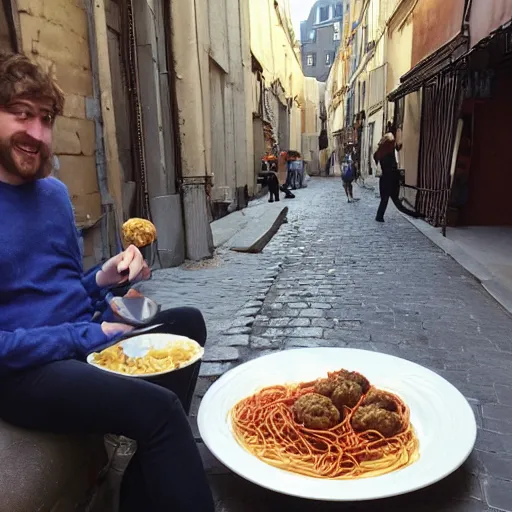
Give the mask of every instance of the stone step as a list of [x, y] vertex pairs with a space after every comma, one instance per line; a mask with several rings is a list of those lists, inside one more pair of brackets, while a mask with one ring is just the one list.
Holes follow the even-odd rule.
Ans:
[[282, 201], [274, 203], [268, 203], [258, 204], [233, 213], [213, 222], [211, 226], [213, 237], [215, 247], [225, 246], [234, 251], [240, 252], [257, 253], [262, 251], [286, 219], [288, 211], [288, 207], [282, 205]]

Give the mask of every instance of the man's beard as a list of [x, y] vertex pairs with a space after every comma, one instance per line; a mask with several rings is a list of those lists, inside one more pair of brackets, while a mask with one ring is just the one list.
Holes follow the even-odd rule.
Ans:
[[[19, 178], [25, 183], [48, 177], [52, 170], [52, 162], [51, 158], [52, 154], [49, 147], [42, 143], [37, 141], [27, 134], [22, 132], [12, 135], [9, 140], [0, 139], [0, 166], [9, 174]], [[34, 154], [27, 154], [15, 148], [20, 145], [30, 147], [38, 152]]]

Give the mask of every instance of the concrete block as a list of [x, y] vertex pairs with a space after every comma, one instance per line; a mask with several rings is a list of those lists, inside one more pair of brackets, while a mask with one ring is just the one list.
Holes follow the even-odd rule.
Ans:
[[87, 97], [88, 96], [92, 96], [93, 92], [91, 72], [87, 69], [79, 69], [73, 66], [59, 64], [55, 66], [55, 77], [59, 85], [65, 93], [71, 93]]
[[95, 126], [93, 121], [83, 119], [69, 118], [62, 116], [57, 118], [55, 128], [56, 127], [54, 149], [55, 153], [73, 155], [82, 154], [87, 156], [91, 156], [95, 154], [96, 147], [95, 132]]
[[17, 0], [18, 11], [21, 13], [26, 13], [36, 17], [42, 17], [43, 13], [44, 3], [40, 0]]
[[65, 103], [63, 115], [69, 118], [73, 118], [86, 119], [85, 98], [86, 97], [75, 94], [65, 94]]
[[36, 54], [41, 55], [55, 62], [57, 66], [61, 65], [72, 66], [81, 69], [90, 69], [90, 58], [88, 40], [79, 37], [69, 29], [49, 22], [44, 19], [32, 16], [26, 13], [20, 13], [20, 23], [22, 38], [23, 50], [28, 54]]
[[237, 211], [212, 223], [211, 225], [215, 247], [219, 247], [226, 244], [233, 250], [244, 252], [257, 252], [261, 251], [279, 228], [286, 218], [288, 207], [283, 207], [278, 203], [270, 204], [267, 203], [249, 207], [245, 209]]
[[45, 19], [57, 25], [64, 27], [72, 32], [76, 34], [84, 40], [88, 40], [88, 32], [87, 17], [84, 9], [75, 4], [73, 1], [65, 0], [45, 0], [41, 2], [41, 0], [36, 0], [42, 3], [42, 15]]
[[101, 215], [101, 198], [99, 192], [89, 193], [91, 194], [72, 195], [71, 197], [73, 205], [75, 209], [75, 217], [77, 222], [83, 222], [87, 220], [93, 220], [98, 219]]
[[96, 165], [95, 158], [91, 156], [60, 155], [60, 178], [67, 186], [72, 197], [91, 194], [99, 191], [96, 170]]
[[69, 119], [64, 117], [59, 117], [56, 119], [54, 135], [53, 149], [56, 154], [79, 155], [81, 154], [81, 145], [77, 130], [70, 126]]
[[254, 253], [261, 252], [277, 231], [286, 218], [289, 209], [285, 207], [280, 209], [269, 209], [265, 210], [255, 223], [248, 226], [248, 228], [235, 235], [229, 243], [231, 251], [244, 252]]
[[94, 156], [96, 149], [96, 139], [95, 126], [94, 121], [90, 120], [80, 119], [70, 119], [70, 121], [74, 121], [79, 131], [77, 131], [80, 141], [82, 154], [88, 156]]

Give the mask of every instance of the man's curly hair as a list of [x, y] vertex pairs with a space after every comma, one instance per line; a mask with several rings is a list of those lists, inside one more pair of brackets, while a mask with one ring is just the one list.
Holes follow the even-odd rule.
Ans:
[[39, 99], [50, 100], [53, 104], [53, 110], [55, 115], [62, 114], [64, 106], [64, 96], [62, 91], [53, 78], [38, 65], [22, 54], [4, 52], [0, 52], [0, 106], [8, 105], [13, 99], [23, 97], [29, 99]]

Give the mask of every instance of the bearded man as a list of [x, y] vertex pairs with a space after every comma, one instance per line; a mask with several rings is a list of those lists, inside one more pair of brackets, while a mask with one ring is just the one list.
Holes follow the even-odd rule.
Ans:
[[[198, 451], [186, 416], [199, 368], [197, 364], [177, 372], [172, 391], [144, 380], [109, 373], [87, 364], [85, 360], [88, 354], [115, 343], [121, 334], [129, 332], [133, 327], [115, 322], [93, 321], [94, 304], [101, 302], [104, 290], [120, 284], [150, 278], [150, 271], [138, 249], [133, 246], [84, 275], [72, 207], [66, 187], [51, 175], [53, 129], [56, 116], [62, 113], [64, 104], [63, 94], [51, 76], [24, 56], [17, 54], [0, 54], [0, 242], [0, 267], [3, 273], [0, 288], [0, 418], [19, 427], [57, 433], [119, 434], [137, 441], [137, 451], [125, 474], [121, 496], [121, 511], [167, 511], [207, 512], [214, 510], [213, 501]], [[191, 308], [179, 308], [161, 312], [154, 321], [161, 326], [154, 332], [170, 332], [187, 336], [204, 345], [206, 338], [206, 329], [201, 312]]]

